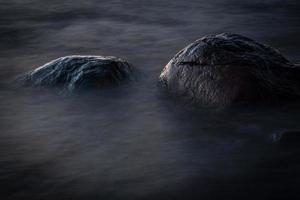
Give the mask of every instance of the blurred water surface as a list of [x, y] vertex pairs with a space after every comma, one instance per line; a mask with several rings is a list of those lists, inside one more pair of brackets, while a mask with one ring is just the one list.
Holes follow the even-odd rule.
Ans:
[[[0, 0], [0, 164], [0, 199], [268, 199], [296, 199], [300, 197], [298, 190], [300, 182], [299, 169], [300, 165], [299, 148], [292, 146], [283, 146], [272, 142], [272, 136], [287, 130], [300, 130], [299, 117], [299, 105], [281, 105], [275, 108], [240, 108], [225, 110], [192, 109], [164, 97], [157, 88], [157, 78], [162, 68], [174, 54], [189, 43], [207, 34], [226, 32], [240, 33], [277, 48], [288, 58], [293, 61], [300, 61], [300, 2], [296, 0], [253, 0], [249, 1], [227, 0], [206, 1], [202, 0], [181, 1], [177, 0], [106, 0], [51, 0]], [[137, 83], [99, 91], [89, 91], [71, 95], [61, 94], [55, 90], [17, 90], [10, 87], [11, 81], [17, 76], [58, 57], [77, 54], [92, 55], [113, 55], [125, 58], [144, 74]]]

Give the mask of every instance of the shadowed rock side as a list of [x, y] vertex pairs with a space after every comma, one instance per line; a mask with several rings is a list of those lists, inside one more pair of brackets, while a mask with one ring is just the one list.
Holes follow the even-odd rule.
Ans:
[[291, 99], [300, 95], [300, 66], [290, 62], [279, 53], [276, 49], [256, 42], [246, 37], [236, 34], [225, 33], [216, 35], [208, 35], [192, 43], [175, 55], [165, 67], [160, 76], [160, 82], [171, 94], [182, 97], [196, 103], [201, 104], [215, 106], [227, 106], [236, 103], [247, 103], [274, 102], [285, 99]]
[[28, 86], [60, 86], [71, 91], [82, 88], [95, 88], [104, 86], [109, 85], [116, 85], [120, 84], [123, 80], [129, 80], [133, 78], [133, 69], [131, 65], [124, 60], [119, 58], [113, 57], [91, 56], [67, 56], [52, 61], [30, 72], [21, 78], [21, 83]]

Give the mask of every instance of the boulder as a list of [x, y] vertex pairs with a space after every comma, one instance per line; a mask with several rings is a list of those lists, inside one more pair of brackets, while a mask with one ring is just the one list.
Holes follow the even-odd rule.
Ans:
[[276, 144], [280, 144], [281, 146], [288, 147], [299, 147], [300, 141], [300, 131], [298, 130], [287, 130], [289, 131], [285, 131], [277, 133], [271, 135], [271, 141]]
[[209, 35], [197, 40], [190, 44], [175, 55], [164, 68], [159, 77], [161, 85], [173, 96], [180, 97], [194, 103], [212, 106], [227, 106], [235, 104], [273, 102], [296, 98], [300, 96], [300, 69], [299, 65], [293, 64], [284, 57], [275, 49], [271, 47], [257, 42], [241, 35], [228, 33], [224, 33], [216, 35]]
[[33, 70], [26, 74], [21, 78], [21, 83], [28, 86], [59, 86], [70, 91], [82, 88], [95, 88], [102, 87], [108, 85], [117, 85], [126, 80], [131, 80], [133, 77], [133, 67], [129, 63], [122, 59], [114, 57], [92, 56], [68, 56], [64, 57], [61, 57]]

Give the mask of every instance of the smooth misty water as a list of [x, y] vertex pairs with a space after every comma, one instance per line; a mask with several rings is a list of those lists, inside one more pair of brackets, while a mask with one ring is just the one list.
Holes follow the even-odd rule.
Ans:
[[[300, 105], [281, 105], [275, 108], [244, 108], [224, 110], [192, 109], [166, 98], [156, 86], [157, 78], [162, 68], [175, 53], [189, 43], [202, 36], [210, 33], [231, 32], [240, 33], [278, 48], [285, 56], [293, 61], [300, 61], [300, 3], [296, 0], [239, 1], [233, 0], [204, 1], [154, 0], [149, 1], [135, 0], [129, 1], [63, 0], [0, 0], [0, 186], [1, 199], [184, 199], [295, 199], [299, 198], [300, 175], [299, 170], [300, 164], [299, 147], [272, 143], [271, 136], [286, 130], [300, 130]], [[89, 91], [71, 95], [61, 94], [54, 90], [23, 90], [10, 88], [10, 83], [16, 76], [58, 57], [72, 54], [113, 55], [125, 58], [144, 74], [136, 84], [125, 85], [119, 88], [109, 88], [103, 91]]]

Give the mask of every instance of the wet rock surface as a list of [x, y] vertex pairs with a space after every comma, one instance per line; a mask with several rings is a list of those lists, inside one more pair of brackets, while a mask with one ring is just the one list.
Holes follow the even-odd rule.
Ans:
[[300, 96], [300, 69], [299, 65], [290, 62], [275, 49], [238, 34], [226, 33], [215, 35], [208, 35], [192, 43], [175, 55], [165, 67], [160, 76], [160, 83], [171, 94], [197, 104], [215, 106], [227, 106], [235, 104], [270, 102], [276, 102], [284, 100], [296, 98]]
[[20, 78], [19, 80], [23, 85], [30, 86], [60, 86], [65, 89], [72, 91], [77, 89], [88, 88], [99, 88], [104, 86], [113, 85], [117, 85], [126, 80], [133, 80], [133, 67], [126, 61], [120, 58], [114, 57], [92, 56], [65, 56], [52, 61], [28, 73]]

